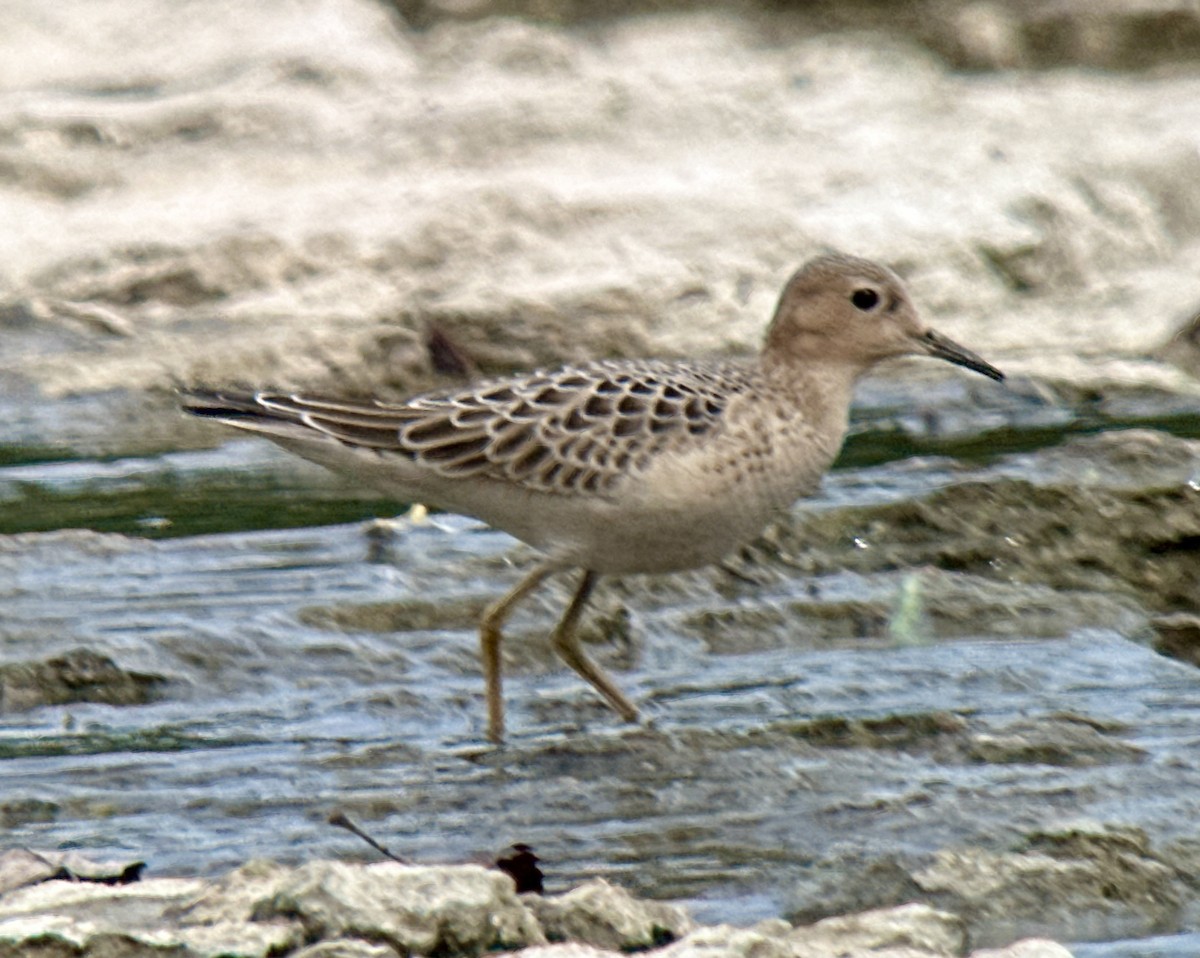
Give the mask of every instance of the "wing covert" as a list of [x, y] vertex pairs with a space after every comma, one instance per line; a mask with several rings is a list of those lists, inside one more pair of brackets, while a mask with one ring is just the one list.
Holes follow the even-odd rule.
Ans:
[[401, 450], [446, 476], [486, 475], [545, 491], [598, 493], [609, 489], [630, 470], [640, 468], [663, 445], [709, 434], [719, 428], [727, 400], [750, 387], [751, 371], [733, 364], [685, 364], [650, 362], [599, 362], [513, 379], [484, 382], [466, 390], [416, 397], [404, 406], [410, 418], [397, 431]]
[[728, 400], [752, 386], [753, 369], [733, 363], [683, 363], [663, 361], [600, 361], [517, 377], [484, 381], [464, 388], [420, 394], [402, 402], [352, 401], [285, 393], [208, 394], [211, 410], [203, 413], [222, 418], [256, 418], [282, 420], [302, 425], [346, 444], [408, 458], [447, 478], [490, 477], [540, 491], [604, 493], [630, 472], [642, 468], [664, 445], [697, 441], [719, 430]]

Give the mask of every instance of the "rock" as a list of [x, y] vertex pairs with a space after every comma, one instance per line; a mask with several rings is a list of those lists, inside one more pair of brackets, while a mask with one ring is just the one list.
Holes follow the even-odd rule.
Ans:
[[[806, 644], [819, 640], [834, 642], [876, 637], [907, 645], [976, 635], [983, 620], [997, 633], [1021, 637], [1054, 636], [1102, 623], [1130, 634], [1146, 626], [1147, 613], [1129, 598], [1082, 592], [1065, 604], [1057, 590], [1037, 583], [999, 581], [995, 578], [926, 566], [918, 571], [880, 569], [855, 581], [855, 588], [790, 596], [784, 603], [723, 607], [719, 611], [699, 605], [685, 620], [689, 630], [703, 637], [707, 648], [719, 653], [738, 653]], [[908, 602], [913, 623], [908, 629], [898, 628]], [[854, 517], [856, 510], [840, 511], [843, 517]]]
[[910, 952], [915, 955], [958, 956], [966, 949], [966, 928], [962, 920], [955, 915], [915, 903], [824, 919], [812, 925], [796, 929], [789, 937], [795, 958], [822, 958], [826, 956], [858, 952], [874, 954], [882, 952], [888, 954]]
[[[772, 548], [786, 556], [796, 555], [806, 572], [866, 572], [926, 566], [1014, 583], [1036, 584], [1046, 600], [1061, 604], [1061, 593], [1098, 593], [1163, 612], [1200, 605], [1200, 577], [1195, 575], [1195, 542], [1200, 535], [1200, 486], [1193, 481], [1200, 467], [1200, 442], [1140, 429], [1074, 439], [1056, 450], [1038, 454], [1036, 477], [1030, 477], [1028, 457], [1012, 457], [989, 472], [974, 472], [968, 481], [948, 484], [920, 498], [815, 512], [796, 512], [776, 530]], [[964, 614], [982, 615], [961, 605]]]
[[19, 950], [34, 940], [57, 941], [62, 947], [92, 954], [135, 955], [147, 948], [184, 950], [187, 955], [262, 956], [290, 951], [306, 941], [313, 945], [308, 958], [385, 958], [398, 954], [479, 954], [546, 942], [535, 918], [516, 896], [510, 879], [501, 873], [476, 866], [415, 867], [386, 863], [362, 866], [320, 861], [293, 869], [266, 862], [250, 862], [216, 882], [160, 878], [122, 887], [56, 880], [11, 892], [0, 898], [0, 956], [7, 958], [6, 947]]
[[0, 855], [0, 895], [17, 888], [40, 883], [49, 879], [56, 873], [58, 867], [41, 854], [25, 849], [11, 849]]
[[1119, 730], [1081, 716], [1059, 714], [1025, 718], [992, 732], [978, 732], [971, 735], [968, 753], [971, 759], [979, 762], [1033, 764], [1065, 766], [1088, 766], [1140, 762], [1146, 759], [1146, 752], [1138, 747], [1114, 737], [1112, 733]]
[[1143, 835], [1100, 829], [1084, 829], [1040, 836], [1029, 851], [997, 853], [977, 848], [938, 852], [932, 864], [912, 875], [929, 900], [960, 915], [970, 929], [971, 941], [984, 945], [998, 945], [1031, 934], [1081, 941], [1097, 941], [1178, 931], [1184, 893], [1174, 869], [1151, 857]]
[[[14, 112], [6, 140], [3, 202], [13, 227], [0, 241], [7, 279], [0, 314], [15, 345], [0, 366], [44, 396], [164, 386], [175, 376], [406, 391], [436, 378], [425, 331], [434, 326], [488, 371], [591, 354], [746, 349], [756, 337], [794, 257], [825, 245], [857, 250], [902, 264], [930, 311], [971, 327], [968, 342], [1010, 350], [1018, 364], [1061, 380], [1184, 382], [1148, 355], [1194, 288], [1186, 250], [1200, 232], [1196, 156], [1186, 136], [1197, 110], [1190, 76], [1162, 74], [1114, 84], [1111, 77], [1056, 71], [1017, 85], [962, 75], [950, 64], [1131, 63], [1175, 58], [1194, 48], [1195, 11], [1181, 0], [1107, 1], [1097, 16], [1079, 0], [1049, 4], [956, 3], [791, 5], [785, 14], [756, 9], [677, 11], [673, 17], [610, 17], [576, 30], [538, 6], [542, 23], [497, 16], [477, 23], [414, 15], [425, 31], [364, 0], [259, 7], [231, 37], [219, 17], [182, 16], [149, 0], [136, 0], [103, 18], [78, 0], [57, 4], [50, 15], [30, 0], [11, 8], [1, 73], [41, 97], [35, 109]], [[79, 117], [72, 109], [74, 92], [137, 88], [142, 94]], [[439, 6], [505, 13], [535, 5], [470, 3]], [[185, 427], [163, 417], [135, 425], [168, 437]], [[56, 232], [24, 208], [56, 202]], [[865, 117], [886, 151], [859, 150]], [[362, 105], [350, 114], [330, 110], [331, 89]], [[119, 39], [136, 29], [148, 51], [133, 58]], [[184, 182], [174, 205], [162, 204], [159, 184]], [[927, 148], [941, 161], [924, 167], [909, 158]], [[695, 70], [710, 78], [703, 92], [688, 85]], [[186, 101], [163, 92], [192, 84]]]
[[1151, 623], [1155, 636], [1153, 643], [1155, 650], [1162, 654], [1196, 666], [1200, 666], [1200, 616], [1182, 612], [1154, 617]]
[[1055, 942], [1045, 939], [1031, 939], [1022, 940], [1001, 948], [980, 950], [971, 952], [969, 958], [1072, 958], [1071, 953], [1063, 946]]
[[1199, 924], [1200, 912], [1200, 837], [1192, 835], [1168, 842], [1159, 850], [1158, 857], [1175, 870], [1186, 888], [1184, 920], [1185, 927], [1194, 928]]
[[252, 860], [206, 886], [201, 894], [178, 909], [172, 916], [185, 925], [207, 925], [253, 921], [255, 911], [261, 901], [270, 897], [294, 878], [295, 870], [267, 860]]
[[139, 880], [146, 863], [136, 860], [96, 861], [76, 852], [51, 850], [35, 851], [27, 849], [11, 849], [0, 854], [0, 894], [25, 886], [37, 884], [57, 878], [72, 881], [94, 882], [112, 885], [128, 884]]
[[525, 900], [537, 918], [550, 941], [574, 941], [613, 951], [631, 952], [661, 947], [679, 939], [694, 929], [695, 924], [683, 909], [672, 905], [635, 899], [629, 892], [602, 879], [592, 879], [561, 895], [552, 897], [529, 897]]
[[[1123, 0], [1068, 0], [1059, 3], [1029, 5], [1022, 27], [1029, 62], [1040, 66], [1073, 63], [1118, 70], [1141, 69], [1163, 63], [1194, 60], [1200, 50], [1200, 14], [1194, 5], [1178, 0], [1143, 0], [1134, 4]], [[1170, 37], [1170, 42], [1162, 42], [1163, 37]]]
[[77, 648], [42, 662], [12, 663], [0, 666], [0, 713], [22, 711], [42, 706], [89, 702], [124, 706], [145, 704], [156, 699], [167, 681], [163, 676], [124, 670], [111, 659], [85, 648]]
[[949, 958], [965, 952], [965, 932], [962, 922], [956, 917], [919, 904], [912, 904], [825, 919], [809, 926], [795, 928], [781, 920], [764, 921], [750, 928], [721, 925], [696, 929], [674, 944], [654, 953], [661, 958], [709, 958], [713, 956], [755, 958], [836, 958], [847, 955], [873, 955], [882, 958]]
[[226, 956], [233, 958], [260, 958], [292, 950], [302, 942], [299, 924], [283, 921], [253, 923], [236, 920], [181, 928], [168, 915], [203, 889], [206, 883], [191, 879], [155, 879], [119, 886], [85, 882], [51, 881], [11, 892], [0, 898], [0, 957], [26, 955], [35, 946], [53, 955], [55, 947], [65, 953], [122, 957], [174, 951], [198, 958]]
[[441, 602], [425, 600], [417, 595], [390, 602], [324, 607], [309, 606], [299, 610], [298, 617], [303, 624], [319, 628], [374, 632], [418, 631], [433, 629], [463, 628], [478, 621], [488, 604], [487, 596], [471, 597], [458, 602]]
[[[1184, 926], [1185, 903], [1195, 897], [1197, 857], [1181, 846], [1157, 855], [1141, 829], [1083, 823], [1030, 835], [1022, 848], [1001, 852], [975, 847], [941, 850], [926, 864], [897, 856], [858, 864], [856, 875], [852, 860], [842, 859], [814, 867], [797, 893], [798, 903], [787, 915], [794, 922], [866, 905], [884, 906], [890, 902], [917, 901], [961, 918], [970, 941], [979, 947], [996, 947], [1033, 934], [1062, 940], [1099, 941], [1176, 932]], [[852, 880], [838, 877], [855, 874]]]
[[546, 941], [534, 915], [517, 897], [511, 880], [502, 873], [475, 865], [422, 867], [386, 862], [361, 866], [319, 860], [302, 866], [282, 881], [270, 897], [259, 902], [254, 911], [255, 921], [276, 917], [300, 921], [309, 939], [351, 937], [385, 942], [404, 954], [480, 954], [493, 950], [509, 950]]
[[400, 954], [389, 945], [373, 943], [356, 939], [336, 939], [315, 944], [293, 953], [289, 958], [401, 958]]
[[[829, 918], [799, 929], [777, 918], [748, 928], [721, 925], [699, 929], [681, 909], [662, 903], [639, 901], [617, 886], [596, 879], [552, 900], [530, 895], [519, 901], [506, 875], [473, 865], [419, 867], [388, 862], [363, 866], [318, 860], [294, 869], [267, 862], [250, 862], [216, 881], [157, 879], [124, 886], [54, 880], [0, 894], [0, 958], [22, 958], [30, 952], [108, 958], [143, 958], [146, 954], [175, 953], [193, 958], [259, 958], [286, 953], [301, 958], [398, 958], [413, 955], [477, 956], [494, 951], [519, 951], [524, 958], [601, 958], [645, 950], [663, 958], [826, 958], [865, 953], [884, 958], [941, 958], [964, 953], [964, 928], [959, 918], [917, 903]], [[995, 958], [1059, 958], [1059, 952], [1035, 950], [1050, 943], [1028, 942], [1019, 950], [997, 952]], [[549, 937], [571, 936], [570, 940], [548, 945], [534, 912], [543, 917]]]
[[8, 828], [33, 822], [54, 822], [62, 808], [56, 803], [34, 798], [14, 799], [0, 801], [0, 827]]
[[783, 921], [766, 921], [749, 928], [743, 928], [725, 924], [697, 928], [682, 939], [654, 953], [657, 958], [753, 958], [796, 958], [788, 939], [792, 927]]
[[922, 899], [923, 891], [913, 878], [914, 866], [899, 855], [886, 855], [868, 859], [860, 854], [848, 853], [815, 863], [801, 872], [792, 894], [794, 902], [785, 912], [785, 917], [797, 925], [809, 926], [820, 920], [843, 914], [863, 913]]
[[619, 958], [619, 953], [598, 948], [594, 946], [575, 942], [564, 942], [538, 946], [534, 946], [521, 950], [518, 954], [523, 958]]
[[[1200, 52], [1200, 14], [1185, 0], [1061, 0], [1055, 3], [1004, 4], [985, 0], [949, 4], [933, 0], [919, 0], [901, 5], [885, 2], [805, 5], [737, 4], [737, 9], [775, 34], [808, 33], [841, 29], [878, 30], [923, 44], [956, 66], [976, 70], [1022, 67], [1092, 66], [1114, 71], [1193, 61]], [[422, 28], [447, 20], [472, 20], [509, 13], [563, 24], [612, 19], [614, 9], [606, 4], [539, 0], [408, 0], [399, 7], [407, 22]], [[655, 7], [674, 9], [680, 4], [659, 4]]]

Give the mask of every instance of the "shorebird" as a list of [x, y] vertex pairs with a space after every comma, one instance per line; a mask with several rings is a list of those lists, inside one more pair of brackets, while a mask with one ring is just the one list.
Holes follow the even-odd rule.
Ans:
[[715, 563], [759, 534], [772, 517], [815, 490], [844, 442], [854, 383], [881, 361], [911, 355], [935, 357], [1002, 381], [999, 369], [923, 324], [899, 276], [880, 264], [847, 255], [826, 255], [810, 261], [792, 275], [782, 292], [759, 355], [749, 360], [604, 360], [477, 382], [465, 387], [425, 393], [400, 402], [343, 400], [289, 392], [193, 389], [182, 395], [186, 411], [261, 435], [299, 455], [399, 498], [473, 516], [535, 547], [546, 558], [483, 614], [479, 629], [490, 741], [500, 743], [504, 734], [501, 655], [502, 628], [514, 609], [556, 571], [582, 569], [574, 594], [553, 633], [553, 648], [626, 721], [636, 721], [639, 710], [581, 649], [576, 626], [600, 575], [680, 571]]

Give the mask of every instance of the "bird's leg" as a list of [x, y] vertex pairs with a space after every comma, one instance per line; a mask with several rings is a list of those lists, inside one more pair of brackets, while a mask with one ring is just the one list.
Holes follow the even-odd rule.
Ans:
[[578, 621], [598, 579], [598, 574], [586, 569], [574, 595], [562, 619], [556, 628], [552, 637], [555, 650], [563, 660], [568, 665], [593, 686], [613, 709], [626, 721], [632, 722], [638, 719], [638, 710], [616, 686], [604, 671], [587, 657], [580, 647], [577, 629]]
[[481, 657], [484, 674], [488, 716], [488, 739], [497, 745], [502, 742], [504, 733], [504, 706], [502, 694], [501, 646], [503, 625], [516, 606], [539, 586], [557, 568], [549, 564], [541, 564], [533, 570], [502, 598], [488, 607], [482, 616], [480, 628]]

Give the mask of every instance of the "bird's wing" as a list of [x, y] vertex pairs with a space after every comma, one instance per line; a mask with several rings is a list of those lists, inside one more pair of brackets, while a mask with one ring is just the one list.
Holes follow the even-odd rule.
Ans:
[[602, 361], [516, 377], [487, 380], [463, 388], [417, 395], [401, 403], [341, 400], [275, 392], [244, 393], [191, 390], [184, 397], [187, 411], [251, 429], [269, 427], [272, 422], [301, 426], [348, 445], [398, 455], [448, 478], [487, 477], [542, 491], [604, 493], [630, 472], [638, 471], [663, 445], [700, 440], [718, 430], [728, 399], [750, 387], [752, 370], [734, 363], [688, 364], [660, 361]]

